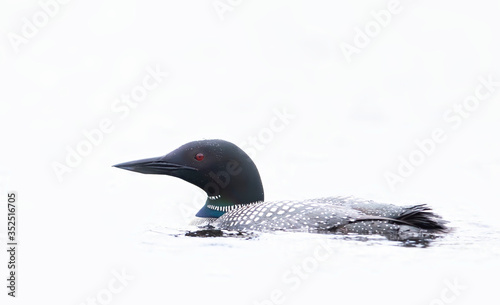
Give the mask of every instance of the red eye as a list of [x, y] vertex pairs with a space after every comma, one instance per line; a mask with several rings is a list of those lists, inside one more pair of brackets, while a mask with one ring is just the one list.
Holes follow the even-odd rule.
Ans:
[[198, 161], [202, 161], [204, 158], [204, 154], [202, 153], [198, 153], [195, 155], [195, 159]]

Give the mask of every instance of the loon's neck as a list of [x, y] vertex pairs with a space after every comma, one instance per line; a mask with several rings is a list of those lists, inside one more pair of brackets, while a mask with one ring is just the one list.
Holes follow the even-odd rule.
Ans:
[[213, 197], [211, 196], [207, 198], [204, 206], [200, 209], [196, 215], [196, 217], [209, 218], [217, 218], [221, 216], [227, 212], [232, 210], [238, 208], [255, 203], [256, 202], [242, 203], [238, 204], [224, 198], [215, 196]]

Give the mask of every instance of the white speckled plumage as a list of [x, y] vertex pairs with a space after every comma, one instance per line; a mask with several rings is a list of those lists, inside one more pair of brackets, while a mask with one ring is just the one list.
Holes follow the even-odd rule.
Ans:
[[219, 229], [241, 231], [274, 231], [278, 230], [289, 231], [368, 234], [378, 234], [397, 239], [401, 239], [401, 234], [411, 233], [416, 236], [424, 234], [428, 231], [401, 223], [398, 223], [396, 219], [416, 206], [408, 207], [402, 207], [389, 204], [378, 203], [371, 201], [361, 200], [350, 197], [329, 197], [299, 201], [259, 202], [242, 206], [226, 213], [219, 218], [211, 220], [211, 225]]

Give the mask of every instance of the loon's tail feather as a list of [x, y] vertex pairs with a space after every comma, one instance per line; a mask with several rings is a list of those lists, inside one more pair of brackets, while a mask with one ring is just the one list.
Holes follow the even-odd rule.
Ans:
[[395, 219], [403, 221], [406, 223], [419, 228], [438, 233], [438, 232], [443, 233], [447, 232], [449, 230], [446, 226], [447, 221], [443, 220], [440, 216], [433, 213], [431, 208], [424, 204], [409, 207]]
[[[363, 216], [353, 219], [350, 223], [362, 222], [380, 220], [389, 221], [389, 222], [425, 230], [430, 233], [445, 233], [450, 231], [445, 225], [448, 221], [442, 220], [440, 216], [432, 212], [430, 208], [424, 204], [418, 205], [407, 207], [402, 213], [395, 217], [388, 217], [368, 215]], [[329, 230], [337, 230], [339, 227], [335, 227]]]

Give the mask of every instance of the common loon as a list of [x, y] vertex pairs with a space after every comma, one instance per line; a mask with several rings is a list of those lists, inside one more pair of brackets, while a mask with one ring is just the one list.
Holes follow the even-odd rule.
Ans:
[[334, 197], [297, 201], [285, 201], [265, 202], [263, 187], [257, 167], [247, 154], [233, 143], [216, 139], [190, 142], [163, 156], [122, 163], [113, 166], [119, 168], [146, 174], [162, 174], [180, 178], [203, 189], [208, 197], [205, 204], [196, 215], [199, 225], [208, 225], [216, 229], [238, 231], [295, 231], [323, 233], [340, 233], [375, 234], [382, 235], [392, 240], [406, 240], [416, 238], [432, 237], [437, 233], [443, 233], [448, 230], [440, 216], [433, 213], [430, 208], [423, 204], [404, 207], [355, 199], [350, 197]]

